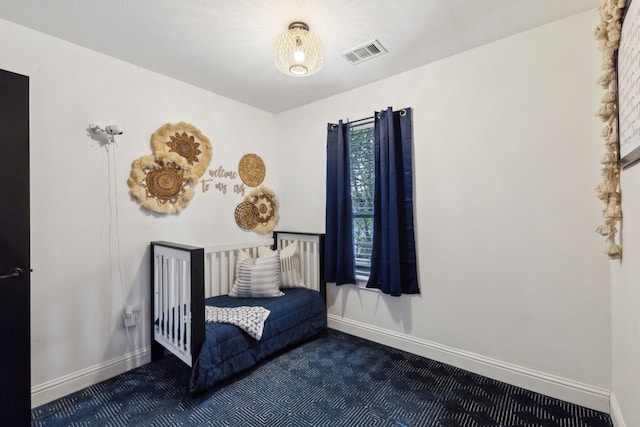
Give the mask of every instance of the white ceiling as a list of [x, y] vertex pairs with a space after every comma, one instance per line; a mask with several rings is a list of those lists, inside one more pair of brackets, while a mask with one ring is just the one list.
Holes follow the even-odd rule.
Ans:
[[[602, 0], [0, 0], [0, 18], [52, 35], [270, 112], [277, 113], [357, 87], [570, 15], [597, 8]], [[301, 19], [323, 40], [325, 51], [324, 68], [318, 73], [308, 77], [289, 77], [277, 71], [272, 60], [272, 47], [275, 36], [286, 29], [289, 23]], [[376, 38], [390, 52], [377, 58], [354, 65], [341, 58], [340, 53]]]

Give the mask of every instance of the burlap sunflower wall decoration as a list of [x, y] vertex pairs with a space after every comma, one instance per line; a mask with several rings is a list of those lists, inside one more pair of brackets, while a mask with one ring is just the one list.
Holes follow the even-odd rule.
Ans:
[[244, 230], [251, 230], [263, 234], [271, 232], [275, 227], [279, 220], [279, 201], [274, 191], [262, 186], [255, 189], [245, 197], [244, 201], [237, 206], [235, 212], [236, 223]]
[[176, 153], [185, 158], [192, 170], [199, 178], [204, 174], [208, 167], [212, 157], [212, 148], [210, 140], [205, 136], [194, 126], [185, 122], [181, 122], [177, 124], [168, 123], [159, 128], [151, 137], [152, 152], [156, 155], [169, 152]]
[[145, 208], [158, 213], [177, 213], [184, 209], [196, 193], [188, 186], [196, 183], [207, 169], [212, 157], [212, 148], [209, 139], [205, 136], [194, 126], [184, 121], [177, 124], [165, 124], [152, 134], [151, 141], [153, 156], [144, 156], [134, 161], [128, 184], [132, 194]]
[[188, 203], [193, 197], [195, 193], [188, 185], [197, 182], [198, 176], [194, 174], [187, 160], [177, 153], [169, 152], [165, 153], [159, 153], [154, 156], [144, 156], [134, 160], [128, 183], [132, 195], [137, 198], [143, 207], [154, 212], [169, 214], [179, 212], [186, 207]]

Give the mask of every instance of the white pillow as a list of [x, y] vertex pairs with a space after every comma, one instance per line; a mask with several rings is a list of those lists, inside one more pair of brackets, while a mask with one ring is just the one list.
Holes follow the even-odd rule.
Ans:
[[[279, 250], [280, 256], [280, 288], [306, 287], [305, 286], [302, 281], [301, 276], [300, 259], [298, 251], [298, 241], [295, 241]], [[258, 247], [258, 257], [265, 256], [276, 252], [267, 247]]]
[[261, 298], [278, 297], [285, 294], [279, 290], [280, 283], [279, 279], [280, 263], [280, 259], [278, 251], [268, 256], [260, 257], [255, 260], [247, 253], [240, 249], [237, 254], [236, 263], [236, 275], [234, 283], [229, 293], [230, 297], [246, 297]]

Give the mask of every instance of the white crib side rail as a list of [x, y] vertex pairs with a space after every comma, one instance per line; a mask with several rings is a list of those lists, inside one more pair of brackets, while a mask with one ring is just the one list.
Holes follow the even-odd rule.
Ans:
[[178, 249], [159, 245], [153, 245], [154, 267], [153, 277], [154, 289], [154, 339], [176, 356], [190, 366], [192, 362], [191, 347], [191, 284], [190, 279], [191, 263], [190, 252]]
[[224, 295], [228, 294], [235, 279], [236, 254], [238, 250], [243, 250], [250, 254], [253, 258], [257, 258], [258, 254], [258, 247], [265, 246], [270, 248], [273, 244], [273, 238], [265, 238], [265, 239], [253, 241], [230, 244], [205, 246], [205, 298], [213, 296]]
[[[274, 241], [271, 237], [260, 240], [229, 244], [205, 246], [205, 298], [213, 296], [228, 294], [235, 279], [236, 255], [238, 250], [244, 250], [254, 258], [258, 257], [258, 247], [271, 247]], [[308, 288], [321, 292], [323, 287], [321, 270], [322, 266], [321, 262], [321, 235], [315, 234], [291, 233], [278, 232], [277, 237], [277, 248], [281, 249], [291, 243], [298, 242], [302, 278], [304, 285]]]

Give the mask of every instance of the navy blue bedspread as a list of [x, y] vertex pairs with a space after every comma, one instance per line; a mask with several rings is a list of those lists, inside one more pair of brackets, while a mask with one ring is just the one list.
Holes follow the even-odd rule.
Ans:
[[283, 289], [284, 296], [273, 298], [236, 298], [225, 295], [205, 299], [205, 305], [224, 307], [253, 306], [262, 306], [272, 311], [265, 322], [263, 334], [261, 340], [256, 340], [234, 325], [218, 323], [206, 323], [206, 338], [199, 355], [192, 369], [190, 388], [191, 393], [198, 393], [207, 390], [219, 382], [247, 369], [271, 355], [289, 346], [303, 341], [321, 331], [327, 328], [326, 304], [317, 291], [302, 288]]

